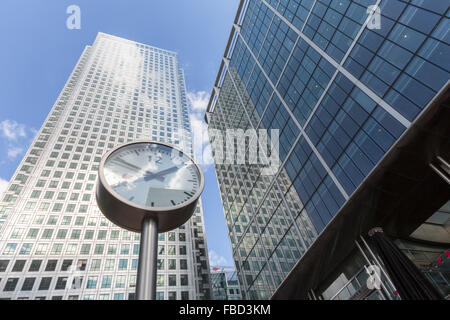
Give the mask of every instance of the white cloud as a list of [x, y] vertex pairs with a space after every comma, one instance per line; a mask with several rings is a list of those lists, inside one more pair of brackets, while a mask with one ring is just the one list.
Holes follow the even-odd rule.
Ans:
[[187, 97], [191, 105], [193, 111], [195, 112], [199, 111], [203, 112], [206, 111], [209, 100], [209, 95], [207, 92], [203, 91], [200, 91], [196, 92], [189, 92], [187, 93]]
[[32, 133], [33, 138], [34, 140], [34, 138], [37, 134], [39, 131], [38, 130], [34, 128], [30, 128], [30, 132]]
[[5, 191], [8, 185], [8, 181], [4, 180], [5, 179], [0, 178], [0, 198], [2, 198], [2, 195], [4, 191]]
[[13, 159], [14, 159], [23, 152], [23, 148], [19, 147], [10, 147], [7, 152], [8, 158]]
[[38, 131], [33, 128], [29, 128], [24, 124], [18, 123], [16, 120], [6, 119], [0, 122], [0, 136], [3, 142], [2, 148], [7, 150], [2, 153], [10, 160], [15, 160], [18, 156], [22, 155], [36, 135]]
[[26, 136], [26, 132], [25, 125], [17, 123], [16, 121], [7, 119], [0, 122], [0, 133], [9, 140], [17, 140], [18, 137], [22, 137], [25, 138]]
[[226, 266], [227, 264], [227, 260], [222, 256], [218, 254], [213, 250], [210, 250], [209, 253], [209, 258], [210, 266]]
[[196, 141], [196, 143], [200, 142], [203, 144], [201, 145], [209, 143], [209, 140], [207, 132], [208, 127], [204, 120], [198, 116], [201, 116], [198, 114], [191, 114], [190, 117], [191, 127], [194, 135], [198, 135], [199, 140], [201, 141]]
[[209, 95], [204, 91], [199, 91], [197, 92], [188, 92], [187, 95], [191, 109], [190, 119], [192, 131], [195, 158], [197, 162], [202, 168], [206, 172], [213, 163], [208, 133], [208, 127], [204, 120], [204, 114], [206, 110], [209, 99]]

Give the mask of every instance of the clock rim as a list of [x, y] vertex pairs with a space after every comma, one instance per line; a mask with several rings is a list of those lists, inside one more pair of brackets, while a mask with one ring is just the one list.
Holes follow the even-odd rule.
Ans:
[[[113, 148], [104, 155], [99, 166], [99, 181], [108, 192], [113, 197], [127, 205], [137, 209], [146, 211], [151, 214], [156, 213], [174, 211], [184, 208], [190, 205], [194, 202], [198, 201], [204, 189], [204, 175], [199, 165], [185, 152], [179, 148], [167, 143], [160, 142], [149, 140], [136, 140], [136, 141], [124, 143]], [[150, 207], [137, 204], [125, 198], [115, 191], [108, 183], [104, 174], [104, 166], [109, 157], [115, 152], [122, 148], [136, 144], [144, 144], [142, 143], [151, 144], [156, 144], [168, 147], [180, 152], [190, 160], [196, 168], [200, 176], [199, 187], [195, 194], [190, 199], [175, 206], [161, 207]]]

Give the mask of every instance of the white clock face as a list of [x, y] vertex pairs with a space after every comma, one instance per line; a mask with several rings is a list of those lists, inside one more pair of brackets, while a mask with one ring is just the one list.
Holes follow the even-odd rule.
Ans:
[[141, 206], [152, 208], [171, 207], [181, 204], [190, 200], [196, 194], [200, 187], [201, 177], [200, 173], [196, 165], [186, 156], [182, 153], [170, 147], [154, 143], [136, 143], [119, 149], [113, 152], [107, 159], [104, 166], [104, 175], [107, 183], [117, 194], [131, 202]]

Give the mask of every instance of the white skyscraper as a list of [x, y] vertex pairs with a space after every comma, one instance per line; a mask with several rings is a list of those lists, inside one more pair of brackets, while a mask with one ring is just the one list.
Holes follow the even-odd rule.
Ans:
[[[176, 53], [105, 34], [99, 33], [93, 45], [87, 46], [46, 120], [12, 178], [0, 202], [0, 299], [134, 299], [139, 249], [139, 235], [119, 228], [102, 216], [96, 204], [95, 193], [98, 166], [102, 156], [113, 147], [126, 142], [142, 139], [149, 139], [174, 145], [193, 155], [192, 141], [183, 73], [179, 66]], [[210, 299], [209, 268], [201, 200], [191, 220], [177, 230], [159, 235], [157, 289], [157, 299]]]

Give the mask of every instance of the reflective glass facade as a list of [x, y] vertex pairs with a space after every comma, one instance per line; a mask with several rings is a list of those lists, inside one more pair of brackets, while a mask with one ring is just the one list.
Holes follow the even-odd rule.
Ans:
[[210, 275], [211, 279], [212, 295], [213, 300], [241, 300], [242, 298], [240, 291], [240, 288], [235, 270], [231, 268], [223, 267], [213, 267]]
[[[179, 67], [176, 53], [105, 34], [99, 33], [93, 45], [87, 46], [51, 111], [9, 184], [8, 188], [0, 202], [0, 299], [110, 299], [121, 300], [134, 298], [139, 249], [139, 235], [119, 228], [102, 216], [96, 204], [95, 194], [98, 166], [103, 154], [117, 145], [140, 139], [148, 139], [176, 145], [192, 155], [192, 142], [183, 71]], [[202, 207], [200, 202], [191, 220], [178, 229], [159, 235], [158, 252], [157, 299], [210, 299], [209, 270]]]
[[[293, 267], [364, 180], [450, 78], [449, 19], [448, 1], [350, 0], [250, 0], [242, 2], [242, 8], [232, 32], [230, 49], [226, 52], [213, 96], [206, 116], [210, 130], [243, 129], [279, 129], [281, 169], [271, 175], [261, 175], [258, 165], [215, 164], [228, 228], [240, 284], [245, 298], [266, 299], [270, 297]], [[374, 4], [380, 9], [379, 26], [373, 27], [377, 11], [368, 10]]]

